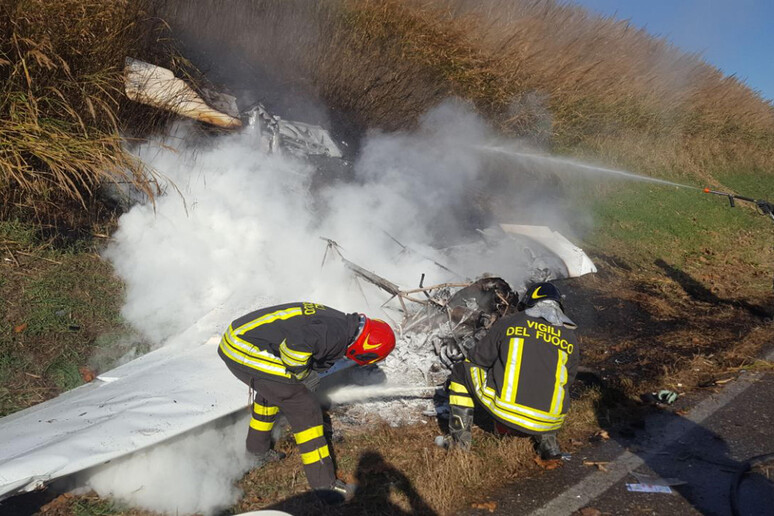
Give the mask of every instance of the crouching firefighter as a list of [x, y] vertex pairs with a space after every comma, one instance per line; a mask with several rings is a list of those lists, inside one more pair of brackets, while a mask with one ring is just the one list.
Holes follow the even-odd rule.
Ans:
[[471, 349], [468, 360], [454, 365], [448, 381], [448, 389], [450, 410], [449, 435], [437, 437], [436, 443], [445, 448], [457, 447], [466, 451], [470, 448], [472, 439], [471, 430], [475, 406], [479, 405], [494, 419], [496, 428], [502, 433], [533, 436], [539, 455], [544, 459], [555, 458], [561, 455], [555, 434], [563, 424], [569, 405], [569, 388], [577, 372], [579, 350], [574, 330], [576, 326], [564, 313], [559, 290], [552, 283], [539, 283], [531, 286], [520, 304], [523, 311], [499, 319], [482, 339]]
[[291, 426], [309, 484], [324, 501], [334, 503], [351, 500], [356, 486], [337, 480], [329, 443], [324, 435], [322, 409], [311, 389], [318, 371], [325, 371], [340, 359], [353, 361], [357, 365], [372, 364], [384, 359], [395, 347], [395, 336], [389, 324], [357, 313], [346, 314], [324, 305], [304, 302], [296, 302], [260, 309], [245, 315], [233, 321], [221, 340], [218, 353], [232, 373], [255, 392], [252, 414], [246, 441], [247, 450], [256, 456], [256, 467], [282, 459], [285, 455], [272, 449], [271, 432], [279, 410], [284, 414]]

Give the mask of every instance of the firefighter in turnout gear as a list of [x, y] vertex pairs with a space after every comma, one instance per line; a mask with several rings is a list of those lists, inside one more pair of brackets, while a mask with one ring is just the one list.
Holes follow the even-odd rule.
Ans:
[[385, 322], [356, 313], [346, 314], [324, 305], [305, 302], [296, 302], [261, 309], [242, 316], [231, 323], [221, 340], [218, 352], [231, 372], [255, 392], [252, 414], [246, 441], [247, 450], [256, 456], [258, 466], [281, 459], [284, 455], [272, 449], [271, 432], [279, 410], [284, 414], [291, 426], [309, 484], [325, 500], [333, 503], [351, 499], [355, 487], [337, 480], [329, 446], [323, 430], [323, 414], [318, 400], [306, 385], [317, 376], [317, 372], [326, 370], [343, 357], [361, 365], [372, 364], [384, 359], [394, 349], [395, 337], [391, 328]]
[[448, 383], [450, 411], [449, 435], [438, 437], [436, 443], [444, 448], [457, 447], [466, 450], [471, 447], [471, 431], [475, 404], [480, 406], [494, 419], [496, 428], [505, 428], [506, 433], [533, 436], [542, 459], [555, 458], [561, 455], [555, 435], [564, 422], [569, 405], [569, 389], [577, 372], [579, 350], [575, 330], [576, 326], [564, 313], [558, 289], [552, 283], [538, 283], [528, 288], [520, 307], [524, 310], [502, 318], [494, 323], [486, 335], [471, 349], [468, 360], [454, 365]]

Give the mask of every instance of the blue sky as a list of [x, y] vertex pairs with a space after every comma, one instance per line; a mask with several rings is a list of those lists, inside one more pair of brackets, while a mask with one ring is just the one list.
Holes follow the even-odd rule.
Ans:
[[634, 26], [645, 28], [651, 34], [665, 38], [680, 48], [690, 52], [700, 52], [704, 60], [717, 67], [729, 75], [733, 74], [770, 101], [774, 101], [774, 0], [575, 0], [574, 2], [602, 15], [613, 15], [619, 19], [629, 19]]

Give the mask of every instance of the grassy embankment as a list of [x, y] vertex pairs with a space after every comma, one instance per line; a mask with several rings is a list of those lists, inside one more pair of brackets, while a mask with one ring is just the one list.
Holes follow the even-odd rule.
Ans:
[[[502, 134], [521, 138], [565, 156], [584, 158], [598, 164], [697, 186], [730, 189], [761, 197], [770, 196], [774, 161], [774, 116], [771, 105], [737, 80], [659, 40], [620, 21], [590, 17], [580, 10], [547, 2], [489, 2], [483, 9], [478, 3], [461, 0], [340, 2], [318, 5], [301, 2], [236, 2], [241, 8], [225, 7], [214, 1], [190, 6], [167, 0], [172, 26], [183, 26], [201, 44], [229, 50], [319, 99], [360, 126], [390, 130], [410, 128], [428, 108], [453, 95], [470, 101]], [[586, 209], [590, 197], [598, 228], [584, 243], [630, 263], [653, 270], [653, 256], [664, 256], [679, 266], [709, 248], [736, 257], [737, 252], [758, 256], [758, 264], [770, 263], [769, 224], [744, 209], [729, 212], [722, 199], [634, 183], [612, 186], [591, 182], [569, 185]], [[731, 243], [750, 231], [744, 246]], [[674, 234], [663, 239], [665, 222]], [[702, 232], [703, 224], [718, 231]], [[746, 184], [744, 177], [759, 178]]]
[[[196, 3], [195, 13], [166, 1], [173, 31], [180, 23], [207, 42], [242, 52], [247, 59], [316, 96], [356, 125], [390, 130], [410, 128], [428, 108], [451, 95], [468, 100], [504, 135], [522, 138], [559, 153], [679, 182], [771, 198], [774, 131], [773, 108], [743, 85], [691, 56], [620, 22], [590, 18], [583, 11], [546, 2], [496, 2], [438, 1], [245, 2], [242, 9], [213, 1]], [[128, 40], [121, 28], [142, 17], [121, 3], [72, 1], [63, 3], [17, 2], [15, 18], [4, 13], [1, 73], [8, 79], [0, 93], [3, 127], [20, 127], [1, 157], [3, 209], [2, 320], [4, 411], [18, 409], [79, 383], [78, 366], [84, 364], [104, 330], [120, 328], [115, 299], [121, 287], [93, 254], [48, 248], [25, 222], [41, 220], [40, 206], [51, 206], [54, 213], [87, 215], [97, 221], [94, 192], [103, 171], [113, 171], [128, 158], [119, 151], [117, 129], [132, 118], [121, 108], [119, 71]], [[620, 369], [630, 378], [614, 385], [630, 394], [653, 385], [696, 385], [701, 374], [744, 364], [771, 332], [752, 309], [769, 301], [771, 277], [771, 223], [744, 208], [728, 209], [724, 200], [688, 191], [641, 184], [597, 185], [572, 181], [569, 203], [591, 205], [597, 221], [583, 243], [601, 264], [601, 274], [578, 283], [589, 303], [598, 324], [583, 336], [589, 365], [605, 368], [615, 356], [630, 361]], [[472, 459], [442, 453], [428, 447], [435, 430], [429, 425], [405, 430], [384, 429], [352, 438], [337, 447], [342, 474], [352, 477], [359, 469], [368, 494], [351, 512], [387, 499], [405, 507], [420, 498], [440, 513], [485, 497], [492, 487], [537, 469], [523, 440], [499, 440], [482, 433]], [[244, 479], [246, 495], [240, 509], [256, 508], [305, 490], [296, 456]], [[599, 390], [583, 391], [562, 439], [570, 449], [599, 424]], [[365, 449], [379, 453], [395, 469], [373, 462], [357, 468]], [[416, 495], [395, 493], [377, 479], [393, 482], [398, 491], [413, 485]], [[73, 278], [86, 274], [94, 287], [78, 288]], [[621, 330], [620, 320], [635, 315], [638, 325]], [[93, 66], [74, 65], [88, 55]], [[641, 350], [657, 348], [659, 360]], [[711, 343], [705, 334], [717, 322]], [[94, 84], [86, 79], [105, 72]]]
[[[123, 95], [123, 66], [126, 55], [155, 59], [175, 67], [175, 59], [162, 41], [161, 23], [147, 16], [145, 2], [107, 2], [96, 0], [68, 0], [61, 2], [24, 0], [3, 2], [0, 8], [0, 231], [0, 311], [0, 415], [31, 405], [82, 383], [107, 356], [117, 353], [115, 343], [132, 333], [122, 325], [119, 315], [122, 287], [108, 265], [94, 254], [114, 223], [115, 207], [98, 193], [107, 181], [128, 183], [152, 198], [155, 193], [154, 175], [121, 148], [126, 135], [141, 134], [162, 123], [166, 116], [130, 103]], [[104, 357], [99, 348], [108, 350]]]

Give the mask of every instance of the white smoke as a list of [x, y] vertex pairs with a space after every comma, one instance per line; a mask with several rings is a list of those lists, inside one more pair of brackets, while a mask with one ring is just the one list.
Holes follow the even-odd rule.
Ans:
[[[374, 134], [367, 138], [355, 166], [356, 178], [350, 183], [312, 188], [313, 167], [289, 157], [263, 154], [251, 131], [215, 139], [207, 147], [171, 146], [170, 139], [145, 145], [136, 152], [140, 158], [167, 178], [167, 193], [152, 204], [137, 205], [119, 219], [119, 227], [106, 254], [127, 286], [123, 316], [157, 347], [188, 329], [185, 337], [206, 339], [221, 332], [231, 320], [261, 306], [297, 300], [309, 300], [326, 304], [346, 312], [361, 311], [374, 315], [389, 296], [366, 284], [359, 286], [345, 268], [335, 263], [320, 266], [326, 247], [321, 235], [338, 241], [348, 259], [403, 286], [415, 286], [422, 273], [427, 273], [426, 285], [450, 279], [446, 273], [421, 256], [439, 257], [429, 244], [441, 236], [448, 240], [462, 233], [470, 188], [481, 170], [480, 156], [470, 146], [485, 143], [487, 128], [469, 109], [450, 103], [431, 111], [414, 133]], [[206, 430], [138, 454], [104, 468], [87, 481], [98, 493], [112, 495], [138, 506], [174, 513], [212, 513], [235, 500], [233, 484], [245, 471], [243, 441], [246, 425], [224, 431]], [[386, 233], [418, 252], [407, 255]]]
[[102, 496], [107, 496], [127, 502], [136, 507], [171, 514], [211, 514], [231, 506], [239, 499], [241, 492], [234, 484], [235, 480], [248, 471], [255, 463], [244, 452], [244, 429], [247, 425], [248, 417], [240, 417], [236, 424], [225, 425], [219, 424], [196, 430], [172, 441], [137, 453], [109, 464], [84, 472], [89, 486]]
[[313, 300], [347, 311], [364, 310], [362, 294], [341, 268], [320, 266], [327, 244], [318, 237], [330, 237], [340, 243], [347, 258], [393, 281], [414, 286], [422, 273], [428, 273], [428, 280], [445, 279], [427, 259], [396, 259], [401, 250], [385, 232], [429, 257], [435, 252], [427, 245], [440, 235], [459, 233], [457, 213], [467, 204], [466, 193], [480, 169], [479, 156], [469, 146], [486, 138], [484, 125], [469, 111], [449, 103], [429, 113], [416, 134], [374, 134], [366, 142], [356, 165], [357, 182], [310, 190], [312, 167], [287, 157], [262, 154], [250, 131], [220, 139], [212, 150], [169, 149], [152, 143], [139, 149], [138, 156], [169, 179], [168, 194], [157, 199], [156, 205], [138, 205], [121, 217], [114, 241], [106, 253], [126, 285], [124, 317], [157, 345], [184, 330], [216, 307], [226, 307], [235, 319], [241, 312], [272, 303], [303, 299]]

